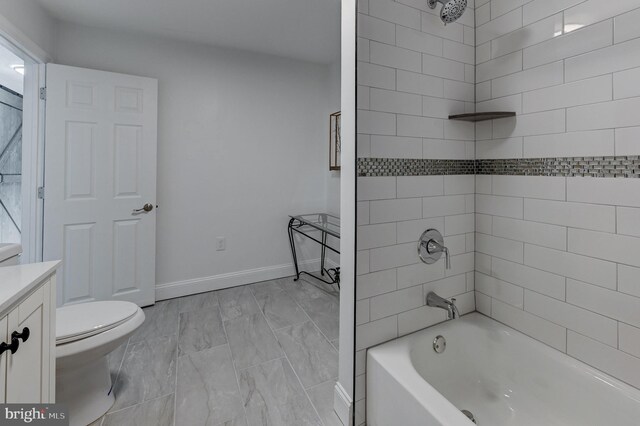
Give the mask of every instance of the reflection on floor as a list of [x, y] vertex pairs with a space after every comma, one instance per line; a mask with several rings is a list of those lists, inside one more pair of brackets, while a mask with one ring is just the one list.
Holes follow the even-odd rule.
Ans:
[[145, 310], [146, 321], [128, 343], [113, 353], [110, 359], [114, 381], [116, 402], [109, 413], [94, 425], [173, 425], [177, 426], [218, 425], [314, 425], [335, 426], [342, 425], [333, 411], [333, 389], [338, 373], [338, 331], [339, 303], [337, 292], [322, 290], [307, 281], [294, 282], [291, 278], [264, 282], [160, 302]]

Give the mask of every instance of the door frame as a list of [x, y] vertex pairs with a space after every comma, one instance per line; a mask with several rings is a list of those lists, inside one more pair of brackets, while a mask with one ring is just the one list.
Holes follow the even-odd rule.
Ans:
[[21, 259], [21, 263], [31, 263], [43, 261], [43, 235], [44, 203], [42, 199], [38, 198], [38, 188], [44, 186], [44, 149], [45, 103], [40, 97], [40, 88], [45, 86], [45, 65], [50, 59], [49, 55], [9, 21], [4, 16], [0, 15], [0, 45], [10, 50], [24, 61], [25, 69], [23, 103], [22, 168], [21, 194], [22, 202], [22, 210], [21, 231], [23, 251]]

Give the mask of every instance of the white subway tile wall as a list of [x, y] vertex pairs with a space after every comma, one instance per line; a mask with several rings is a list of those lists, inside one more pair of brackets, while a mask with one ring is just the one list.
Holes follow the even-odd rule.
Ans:
[[[356, 318], [357, 383], [365, 382], [365, 349], [445, 320], [446, 311], [425, 307], [427, 293], [432, 290], [445, 297], [457, 297], [459, 310], [465, 313], [475, 310], [474, 284], [475, 180], [473, 176], [358, 177], [358, 265]], [[475, 160], [475, 126], [470, 123], [448, 121], [448, 115], [475, 112], [475, 44], [474, 11], [472, 7], [455, 23], [444, 26], [438, 15], [439, 9], [429, 10], [425, 0], [361, 0], [358, 9], [358, 157]], [[452, 269], [445, 271], [444, 261], [431, 265], [422, 264], [417, 255], [417, 239], [428, 228], [440, 229], [451, 252]], [[356, 392], [356, 425], [365, 423], [365, 392]]]
[[[639, 388], [640, 384], [640, 179], [524, 176], [476, 176], [476, 254], [475, 271], [476, 309], [553, 347]], [[478, 109], [506, 108], [519, 112], [518, 117], [475, 126], [477, 159], [606, 156], [640, 156], [640, 0], [618, 0], [607, 2], [596, 0], [490, 0], [477, 9], [477, 81]]]
[[[357, 372], [359, 384], [364, 382], [366, 348], [445, 320], [445, 312], [424, 306], [426, 292], [434, 290], [445, 297], [456, 297], [463, 312], [476, 310], [635, 386], [640, 388], [640, 178], [607, 178], [481, 175], [475, 176], [359, 177], [358, 187]], [[423, 0], [360, 0], [358, 11], [358, 156], [383, 158], [480, 159], [622, 156], [640, 156], [640, 0], [475, 0], [459, 22], [445, 26]], [[443, 264], [425, 265], [418, 261], [415, 244], [420, 233], [431, 226], [442, 231], [452, 252], [452, 270], [445, 270]], [[517, 117], [468, 125], [446, 120], [449, 114], [478, 111], [515, 110]], [[356, 394], [356, 425], [365, 422], [365, 394]]]

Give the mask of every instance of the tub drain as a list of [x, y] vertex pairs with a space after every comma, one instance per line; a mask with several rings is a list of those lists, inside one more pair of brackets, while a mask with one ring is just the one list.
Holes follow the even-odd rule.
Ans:
[[476, 424], [476, 421], [473, 414], [470, 411], [466, 410], [461, 410], [462, 413], [466, 416], [475, 424]]
[[445, 338], [441, 335], [439, 335], [434, 339], [433, 344], [433, 348], [436, 353], [440, 354], [444, 352], [446, 348], [446, 342]]

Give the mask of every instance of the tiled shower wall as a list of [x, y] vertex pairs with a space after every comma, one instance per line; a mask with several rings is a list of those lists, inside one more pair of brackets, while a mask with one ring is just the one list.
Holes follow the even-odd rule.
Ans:
[[[447, 176], [371, 176], [358, 178], [358, 238], [356, 298], [356, 425], [365, 422], [365, 354], [366, 348], [445, 320], [446, 312], [424, 307], [426, 292], [433, 290], [446, 297], [457, 297], [460, 311], [474, 311], [474, 178], [472, 174]], [[427, 8], [425, 0], [361, 0], [358, 6], [358, 158], [445, 159], [474, 159], [474, 124], [447, 121], [447, 115], [474, 111], [474, 10], [468, 10], [460, 21], [445, 27], [435, 12]], [[433, 265], [425, 265], [418, 259], [416, 242], [423, 231], [434, 227], [444, 234], [452, 256], [452, 269], [445, 272], [443, 260]]]
[[[365, 348], [441, 321], [445, 313], [424, 307], [424, 295], [432, 288], [448, 297], [456, 295], [464, 311], [477, 310], [635, 386], [640, 388], [640, 180], [637, 173], [640, 149], [640, 0], [597, 1], [593, 0], [478, 0], [459, 22], [444, 28], [422, 1], [361, 0], [359, 4], [358, 41], [358, 145], [361, 170], [368, 176], [359, 178], [358, 232], [356, 424], [364, 422]], [[439, 264], [428, 267], [417, 262], [415, 242], [423, 229], [431, 227], [441, 228], [456, 255], [450, 274]], [[429, 174], [417, 169], [443, 164], [409, 161], [413, 159], [467, 160], [477, 158], [477, 176], [404, 176], [408, 174]], [[475, 128], [446, 120], [447, 114], [474, 111], [515, 110], [517, 117], [478, 124]], [[476, 68], [472, 67], [469, 46], [476, 43]], [[469, 292], [475, 288], [476, 306]], [[475, 82], [475, 98], [469, 90]], [[475, 210], [475, 223], [468, 222]]]
[[[476, 309], [551, 346], [635, 386], [640, 388], [640, 178], [634, 177], [476, 176]], [[477, 159], [575, 157], [564, 162], [600, 172], [604, 176], [620, 173], [602, 166], [614, 155], [618, 164], [632, 164], [640, 153], [640, 0], [532, 0], [476, 1], [477, 110], [514, 109], [518, 117], [477, 124]]]

